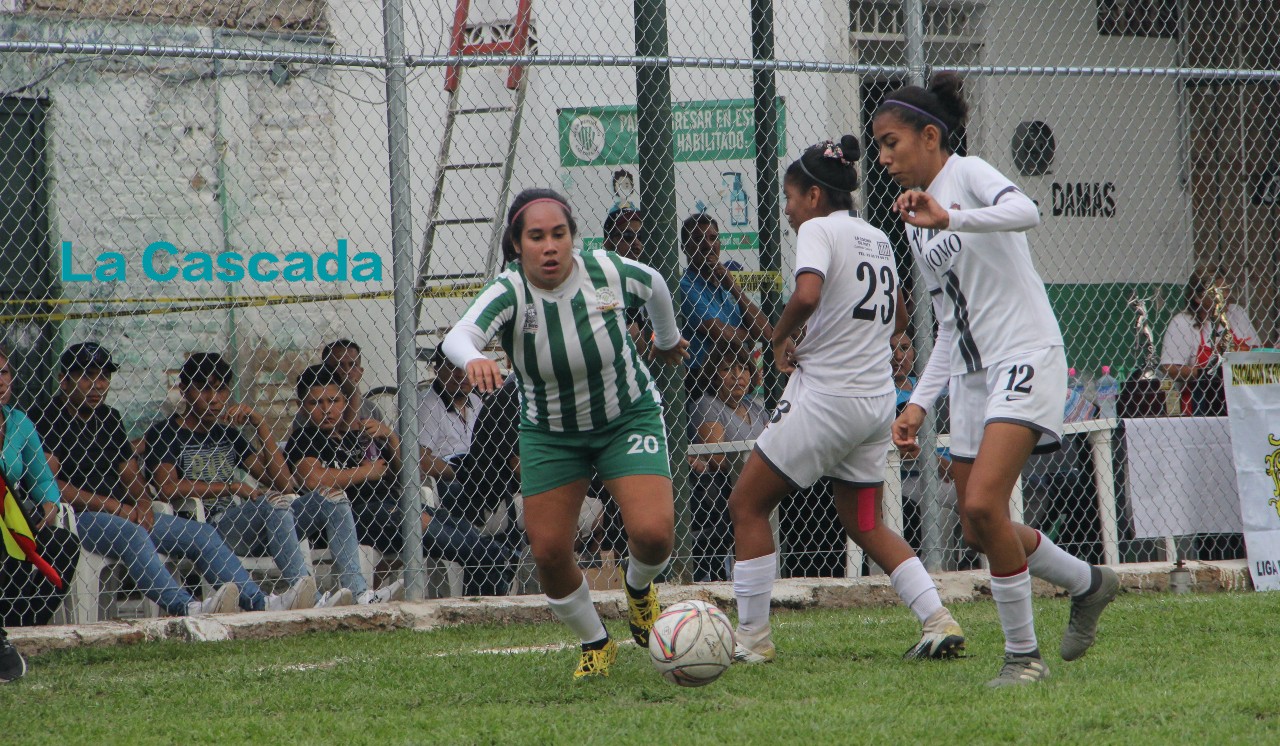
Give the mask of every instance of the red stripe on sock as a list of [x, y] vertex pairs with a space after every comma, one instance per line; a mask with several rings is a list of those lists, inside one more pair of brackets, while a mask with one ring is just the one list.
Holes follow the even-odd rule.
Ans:
[[1013, 577], [1028, 571], [1028, 565], [1024, 564], [1020, 569], [1014, 572], [1006, 574], [1000, 574], [993, 571], [991, 573], [991, 577], [996, 578], [1006, 578]]
[[864, 487], [858, 489], [856, 496], [857, 504], [857, 523], [859, 531], [866, 532], [875, 529], [875, 508], [877, 488], [872, 487]]
[[1043, 538], [1043, 533], [1036, 529], [1036, 540], [1035, 547], [1033, 547], [1032, 552], [1036, 551], [1039, 547]]

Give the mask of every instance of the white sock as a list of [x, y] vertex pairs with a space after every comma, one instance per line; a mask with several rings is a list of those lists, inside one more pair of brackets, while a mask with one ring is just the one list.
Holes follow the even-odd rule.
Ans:
[[645, 590], [650, 584], [669, 564], [670, 556], [657, 565], [648, 565], [638, 560], [633, 556], [629, 556], [627, 560], [627, 568], [625, 581], [631, 590]]
[[575, 633], [576, 633], [584, 644], [597, 642], [607, 637], [607, 633], [591, 600], [589, 587], [584, 576], [581, 586], [564, 599], [554, 599], [548, 596], [547, 601], [554, 614]]
[[1091, 580], [1091, 565], [1069, 554], [1037, 530], [1039, 543], [1036, 549], [1027, 555], [1028, 570], [1033, 575], [1065, 589], [1072, 596], [1082, 595], [1088, 591]]
[[762, 633], [769, 625], [769, 615], [772, 590], [777, 572], [777, 552], [757, 558], [736, 562], [734, 568], [733, 582], [738, 611], [738, 628], [747, 635]]
[[1024, 569], [1021, 573], [1007, 577], [991, 576], [992, 597], [996, 602], [998, 614], [1005, 637], [1005, 651], [1012, 653], [1029, 653], [1038, 649], [1038, 643], [1035, 634], [1032, 607], [1032, 586], [1030, 573]]
[[922, 624], [935, 612], [943, 607], [936, 586], [918, 557], [912, 557], [899, 565], [890, 575], [891, 584], [902, 600], [917, 616]]

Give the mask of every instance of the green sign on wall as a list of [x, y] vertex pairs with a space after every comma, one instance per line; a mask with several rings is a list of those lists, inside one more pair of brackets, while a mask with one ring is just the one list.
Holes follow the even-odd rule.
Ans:
[[[755, 157], [753, 103], [750, 99], [673, 103], [672, 116], [675, 162], [751, 159]], [[634, 105], [561, 109], [558, 113], [558, 124], [561, 165], [566, 167], [637, 164], [637, 114]], [[780, 97], [777, 101], [780, 152], [785, 150], [785, 103]]]

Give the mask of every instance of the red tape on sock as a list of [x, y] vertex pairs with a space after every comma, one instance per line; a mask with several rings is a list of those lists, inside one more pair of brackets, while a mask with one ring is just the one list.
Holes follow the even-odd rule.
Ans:
[[857, 524], [859, 532], [868, 532], [875, 528], [876, 497], [877, 491], [875, 487], [864, 487], [858, 489], [856, 494], [857, 508]]

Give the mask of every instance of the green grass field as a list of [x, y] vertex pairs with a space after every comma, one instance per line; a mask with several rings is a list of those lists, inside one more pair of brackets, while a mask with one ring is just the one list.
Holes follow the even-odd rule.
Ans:
[[[27, 679], [0, 688], [0, 711], [6, 715], [0, 743], [713, 743], [1024, 743], [1156, 744], [1280, 743], [1280, 654], [1275, 643], [1280, 594], [1123, 595], [1104, 616], [1099, 644], [1084, 659], [1067, 665], [1055, 653], [1068, 610], [1063, 600], [1037, 601], [1038, 629], [1053, 678], [1040, 686], [994, 691], [982, 687], [999, 669], [1000, 638], [993, 604], [979, 603], [952, 607], [969, 635], [968, 657], [953, 661], [906, 663], [898, 658], [918, 634], [914, 618], [904, 608], [784, 613], [774, 616], [778, 663], [733, 670], [703, 689], [680, 689], [659, 679], [645, 652], [626, 644], [609, 680], [573, 682], [576, 649], [494, 652], [568, 642], [559, 625], [454, 628], [430, 632], [318, 634], [274, 641], [186, 644], [173, 642], [52, 654], [35, 659]], [[626, 625], [613, 621], [610, 632], [621, 637]]]

